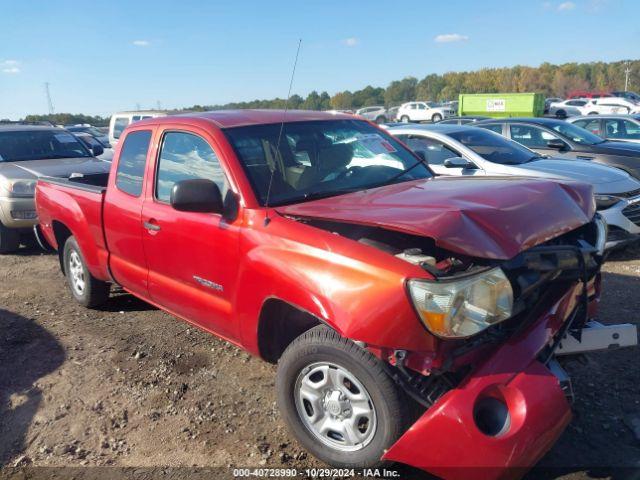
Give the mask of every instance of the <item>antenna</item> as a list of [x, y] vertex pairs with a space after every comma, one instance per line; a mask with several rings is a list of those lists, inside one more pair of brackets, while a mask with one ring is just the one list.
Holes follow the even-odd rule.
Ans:
[[[286, 101], [279, 132], [276, 148], [276, 162], [279, 156], [281, 159], [280, 149], [280, 145], [288, 108], [294, 78], [300, 50], [302, 41], [301, 37], [298, 44], [291, 77]], [[277, 166], [274, 161], [274, 168], [271, 173], [266, 198], [265, 200], [266, 214], [264, 221], [265, 228], [270, 223], [269, 212], [268, 208], [272, 185], [273, 180]]]
[[45, 82], [44, 85], [46, 98], [47, 100], [49, 114], [52, 115], [54, 114], [54, 109], [50, 93], [49, 84], [50, 86], [49, 82]]

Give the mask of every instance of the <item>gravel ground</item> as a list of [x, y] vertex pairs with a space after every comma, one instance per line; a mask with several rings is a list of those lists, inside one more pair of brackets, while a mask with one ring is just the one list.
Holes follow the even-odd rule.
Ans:
[[[17, 255], [0, 257], [0, 400], [0, 466], [5, 466], [0, 476], [23, 479], [24, 467], [33, 474], [28, 478], [113, 478], [116, 471], [137, 478], [221, 478], [230, 474], [230, 467], [285, 467], [301, 469], [324, 466], [305, 452], [289, 434], [275, 406], [274, 385], [275, 368], [126, 294], [118, 293], [102, 311], [89, 311], [75, 304], [65, 287], [55, 256], [26, 250]], [[559, 442], [527, 478], [632, 478], [640, 467], [640, 348], [591, 354], [586, 364], [575, 363], [568, 366], [576, 393], [575, 418]], [[601, 322], [637, 322], [640, 317], [640, 247], [615, 254], [605, 266]], [[423, 474], [400, 466], [401, 478], [428, 478]], [[88, 466], [132, 467], [128, 469], [79, 468]], [[79, 467], [70, 471], [38, 467]]]

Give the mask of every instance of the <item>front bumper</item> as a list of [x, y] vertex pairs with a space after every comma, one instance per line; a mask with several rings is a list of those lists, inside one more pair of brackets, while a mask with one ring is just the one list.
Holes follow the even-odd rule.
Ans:
[[[39, 222], [35, 214], [35, 202], [33, 197], [18, 198], [4, 197], [0, 197], [0, 221], [5, 227], [19, 229], [25, 228], [30, 229]], [[34, 218], [24, 218], [32, 215]]]
[[[534, 323], [504, 344], [479, 366], [456, 388], [443, 395], [384, 455], [384, 459], [408, 464], [445, 478], [458, 479], [476, 478], [491, 479], [519, 477], [545, 454], [555, 442], [571, 419], [571, 409], [558, 379], [538, 358], [542, 350], [551, 343], [563, 324], [578, 306], [582, 289], [581, 283], [576, 283]], [[503, 429], [487, 430], [482, 418], [486, 404], [506, 405]]]

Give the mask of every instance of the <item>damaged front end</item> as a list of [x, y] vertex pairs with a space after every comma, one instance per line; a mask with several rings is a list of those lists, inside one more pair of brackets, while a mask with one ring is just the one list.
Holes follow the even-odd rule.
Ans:
[[525, 250], [508, 260], [486, 259], [467, 257], [438, 248], [430, 239], [382, 229], [308, 219], [304, 221], [386, 252], [424, 269], [433, 279], [407, 280], [408, 296], [426, 330], [441, 340], [435, 352], [418, 352], [370, 348], [389, 362], [391, 374], [398, 385], [424, 409], [424, 413], [386, 453], [384, 459], [408, 464], [447, 478], [490, 478], [517, 477], [538, 461], [557, 439], [570, 420], [571, 384], [554, 355], [571, 339], [579, 343], [583, 332], [591, 327], [600, 288], [600, 269], [603, 259], [607, 225], [597, 216], [591, 222]]

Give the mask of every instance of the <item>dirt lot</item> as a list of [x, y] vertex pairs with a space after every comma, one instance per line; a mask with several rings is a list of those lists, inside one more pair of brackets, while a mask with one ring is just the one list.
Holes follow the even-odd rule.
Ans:
[[[55, 256], [26, 251], [0, 259], [0, 466], [58, 467], [105, 466], [135, 467], [145, 472], [168, 472], [151, 467], [224, 467], [217, 472], [229, 472], [229, 467], [307, 467], [323, 465], [307, 455], [289, 435], [277, 411], [274, 394], [275, 368], [146, 304], [124, 294], [118, 294], [103, 311], [88, 311], [76, 305], [66, 290]], [[574, 364], [569, 367], [577, 397], [574, 421], [552, 451], [541, 461], [541, 469], [529, 474], [529, 478], [625, 478], [640, 466], [640, 349], [592, 354], [587, 365]], [[640, 248], [613, 255], [605, 268], [602, 322], [638, 321], [640, 317]], [[200, 471], [185, 468], [173, 470], [175, 478], [184, 478]], [[426, 478], [413, 470], [400, 468], [402, 478]], [[4, 470], [4, 476], [22, 478], [16, 470]], [[33, 469], [51, 474], [55, 469]], [[626, 467], [621, 474], [611, 467]], [[77, 469], [75, 477], [80, 472], [101, 469]]]

